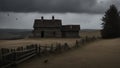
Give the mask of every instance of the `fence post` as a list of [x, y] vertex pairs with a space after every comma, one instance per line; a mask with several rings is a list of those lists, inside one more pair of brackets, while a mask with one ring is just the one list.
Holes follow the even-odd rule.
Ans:
[[51, 43], [50, 49], [50, 53], [53, 53], [54, 51], [53, 43], [52, 45]]
[[82, 46], [83, 45], [85, 44], [85, 40], [83, 39], [81, 39]]
[[88, 37], [86, 35], [85, 39], [85, 42], [88, 42]]
[[14, 61], [16, 61], [16, 50], [14, 48], [13, 51], [14, 56], [13, 57]]
[[66, 43], [64, 43], [64, 50], [69, 50], [70, 48], [68, 44]]
[[40, 43], [38, 47], [38, 51], [37, 55], [39, 55], [40, 57], [41, 53], [41, 47]]
[[62, 48], [60, 43], [59, 42], [56, 46], [55, 51], [57, 53], [61, 53]]
[[75, 48], [78, 48], [79, 47], [79, 43], [77, 39], [75, 45]]
[[38, 48], [37, 43], [34, 47], [36, 52], [36, 56], [38, 53]]
[[93, 41], [97, 40], [96, 39], [94, 35], [92, 38], [93, 38]]
[[46, 56], [48, 56], [48, 52], [47, 47], [46, 45], [43, 50], [43, 54]]
[[12, 65], [9, 67], [14, 68], [16, 68], [17, 64], [16, 63], [17, 59], [16, 61], [17, 57], [16, 54], [16, 50], [14, 49], [11, 50], [12, 54]]
[[2, 66], [4, 62], [3, 55], [3, 49], [1, 47], [0, 52], [0, 68]]

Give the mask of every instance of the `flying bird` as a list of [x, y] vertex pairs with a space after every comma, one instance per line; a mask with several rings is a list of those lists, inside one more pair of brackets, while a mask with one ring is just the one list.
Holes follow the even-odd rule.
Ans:
[[8, 15], [6, 16], [9, 16], [9, 12]]
[[15, 19], [18, 20], [18, 18]]
[[100, 1], [101, 4], [105, 2], [101, 1]]

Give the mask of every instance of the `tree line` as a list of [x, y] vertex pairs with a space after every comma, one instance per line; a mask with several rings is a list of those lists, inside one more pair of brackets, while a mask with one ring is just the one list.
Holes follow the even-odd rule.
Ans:
[[102, 38], [116, 38], [120, 37], [120, 13], [116, 7], [115, 5], [111, 5], [110, 7], [105, 13], [104, 17], [102, 18], [103, 24], [102, 22], [103, 29], [101, 31]]

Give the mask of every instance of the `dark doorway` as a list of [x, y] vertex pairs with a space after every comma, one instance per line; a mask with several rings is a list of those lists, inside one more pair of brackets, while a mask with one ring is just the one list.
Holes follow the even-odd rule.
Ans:
[[56, 37], [56, 32], [53, 32], [53, 37]]
[[44, 36], [44, 31], [41, 31], [41, 38], [45, 37]]
[[66, 36], [65, 32], [62, 32], [62, 37], [66, 37]]

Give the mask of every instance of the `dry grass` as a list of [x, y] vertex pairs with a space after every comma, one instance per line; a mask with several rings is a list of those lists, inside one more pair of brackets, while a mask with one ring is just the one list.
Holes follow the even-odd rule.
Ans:
[[81, 39], [79, 38], [51, 38], [53, 39], [47, 38], [43, 38], [45, 39], [28, 39], [14, 40], [0, 40], [0, 48], [11, 48], [15, 47], [28, 45], [31, 44], [41, 44], [43, 46], [47, 45], [48, 46], [52, 44], [54, 45], [58, 43], [65, 44], [63, 43], [67, 43], [72, 46], [74, 43], [75, 45], [75, 41]]
[[76, 43], [75, 42], [76, 40], [80, 40], [80, 39], [86, 36], [90, 37], [97, 36], [95, 37], [100, 36], [100, 32], [98, 31], [83, 31], [81, 32], [80, 33], [81, 38], [50, 38], [36, 39], [28, 39], [14, 40], [0, 40], [0, 48], [11, 48], [21, 46], [23, 46], [31, 44], [41, 44], [42, 46], [47, 45], [51, 45], [51, 44], [55, 45], [57, 43], [61, 43], [62, 44], [67, 43], [72, 46], [72, 45]]
[[101, 37], [100, 32], [100, 30], [96, 30], [92, 31], [81, 31], [80, 34], [81, 37], [87, 37], [85, 36], [91, 37], [95, 36], [96, 37]]
[[[54, 56], [47, 57], [48, 61], [48, 63], [44, 63], [44, 60], [47, 58], [40, 59], [42, 58], [37, 57], [33, 59], [31, 59], [25, 62], [18, 65], [18, 68], [120, 68], [120, 42], [119, 44], [120, 39], [119, 37], [119, 39], [115, 39], [105, 40], [98, 41], [90, 44], [82, 48], [64, 53]], [[4, 47], [11, 48], [25, 45], [30, 44], [36, 44], [47, 45], [59, 43], [63, 43], [62, 44], [66, 42], [71, 45], [73, 45], [77, 39], [78, 40], [80, 39], [78, 38], [61, 38], [57, 39], [55, 38], [49, 39], [51, 38], [47, 39], [49, 38], [45, 39], [29, 39], [13, 40], [0, 40], [0, 47]], [[80, 34], [82, 38], [86, 36], [90, 37], [95, 36], [100, 36], [100, 32], [99, 31], [96, 31], [92, 32], [81, 32]]]
[[20, 68], [120, 68], [120, 42], [119, 44], [120, 39], [112, 39], [110, 40], [103, 40], [92, 43], [87, 46], [84, 47], [76, 50], [61, 54], [56, 56], [52, 56], [47, 58], [48, 59], [48, 63], [44, 63], [44, 60], [46, 59], [43, 59], [37, 58], [33, 60], [33, 59], [26, 62], [22, 64], [19, 64], [21, 65], [17, 67]]

